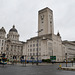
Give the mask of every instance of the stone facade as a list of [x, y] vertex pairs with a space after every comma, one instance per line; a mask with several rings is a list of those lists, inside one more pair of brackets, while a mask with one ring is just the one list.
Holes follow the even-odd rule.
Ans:
[[69, 60], [73, 60], [74, 57], [75, 59], [75, 42], [73, 41], [63, 41], [62, 43], [64, 44], [66, 48], [66, 52], [64, 53], [67, 53], [67, 59]]
[[[57, 35], [53, 35], [53, 37], [52, 37], [52, 34], [48, 34], [48, 35], [37, 36], [37, 37], [34, 37], [28, 40], [27, 40], [27, 43], [25, 44], [25, 50], [24, 51], [26, 51], [26, 55], [27, 55], [27, 60], [33, 60], [31, 58], [33, 56], [34, 60], [37, 60], [37, 48], [38, 48], [38, 58], [39, 60], [42, 60], [42, 59], [50, 59], [50, 56], [56, 56], [56, 61], [63, 61], [63, 55], [62, 52], [64, 51], [62, 50], [62, 41], [61, 41], [61, 38], [58, 36]], [[38, 47], [37, 47], [37, 44], [38, 44]], [[55, 39], [53, 37], [55, 37]], [[26, 50], [27, 50], [27, 51]], [[65, 53], [64, 53], [65, 54]], [[25, 54], [24, 55], [25, 55]]]
[[[62, 48], [63, 48], [62, 43], [61, 37], [58, 31], [57, 35], [54, 34], [54, 30], [53, 19], [53, 11], [47, 7], [48, 8], [43, 9], [38, 12], [38, 36], [32, 38], [28, 40], [27, 41], [25, 45], [25, 47], [26, 47], [24, 51], [26, 51], [27, 60], [31, 60], [29, 61], [33, 60], [30, 58], [33, 57], [35, 61], [36, 59], [37, 61], [37, 47], [38, 49], [38, 60], [46, 59], [50, 59], [50, 56], [56, 56], [56, 61], [63, 61], [64, 57], [63, 54], [66, 54], [61, 52], [64, 52]], [[38, 43], [38, 48], [37, 46]]]
[[75, 58], [75, 42], [73, 41], [74, 42], [70, 41], [62, 41], [59, 32], [56, 34], [54, 34], [54, 30], [53, 17], [53, 11], [47, 7], [48, 8], [45, 8], [39, 11], [38, 14], [38, 36], [34, 37], [33, 37], [29, 39], [25, 42], [19, 41], [19, 35], [17, 30], [13, 24], [13, 27], [9, 30], [9, 34], [8, 32], [7, 37], [5, 37], [6, 33], [5, 29], [2, 27], [0, 30], [0, 54], [1, 56], [4, 52], [5, 53], [7, 58], [11, 61], [14, 59], [15, 60], [20, 61], [20, 59], [23, 55], [25, 57], [27, 61], [32, 61], [33, 57], [37, 62], [37, 53], [38, 55], [38, 60], [42, 61], [40, 60], [45, 59], [50, 59], [50, 56], [56, 56], [56, 60], [54, 61], [63, 61], [67, 58], [65, 58], [65, 53], [67, 53], [67, 55], [68, 59], [72, 60], [70, 59]]
[[3, 26], [0, 30], [0, 57], [5, 51], [5, 36], [6, 32]]
[[23, 46], [24, 42], [19, 41], [19, 35], [17, 29], [16, 31], [14, 24], [13, 27], [10, 29], [8, 34], [7, 35], [7, 39], [5, 36], [6, 33], [4, 28], [2, 27], [0, 30], [0, 54], [3, 55], [1, 54], [5, 53], [7, 58], [11, 61], [14, 59], [15, 60], [20, 61], [21, 56], [22, 58], [23, 50]]
[[53, 11], [47, 7], [48, 8], [45, 8], [39, 11], [38, 14], [38, 30], [39, 32], [42, 28], [44, 30], [42, 31], [39, 33], [38, 32], [38, 36], [48, 34], [54, 34], [54, 30], [53, 19]]

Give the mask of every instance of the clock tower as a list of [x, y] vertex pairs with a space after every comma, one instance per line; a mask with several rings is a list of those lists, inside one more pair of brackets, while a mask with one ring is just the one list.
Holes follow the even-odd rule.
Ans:
[[54, 34], [54, 30], [53, 19], [53, 11], [47, 7], [43, 9], [38, 12], [38, 31], [40, 31], [42, 29], [44, 30], [40, 32], [38, 34], [38, 36], [43, 35], [50, 34]]

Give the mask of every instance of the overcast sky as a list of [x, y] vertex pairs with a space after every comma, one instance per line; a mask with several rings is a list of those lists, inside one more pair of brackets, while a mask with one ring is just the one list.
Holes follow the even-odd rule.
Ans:
[[20, 34], [20, 39], [21, 41], [25, 41], [30, 38], [35, 36], [38, 34], [36, 33], [38, 30], [38, 11], [46, 7], [48, 7], [53, 10], [54, 26], [54, 32], [56, 35], [58, 31], [59, 31], [62, 38], [62, 40], [67, 40], [71, 41], [74, 40], [75, 42], [75, 0], [0, 0], [0, 28], [3, 27], [4, 27], [7, 33], [8, 33], [10, 29], [11, 29], [14, 24], [16, 28], [17, 29], [19, 34]]

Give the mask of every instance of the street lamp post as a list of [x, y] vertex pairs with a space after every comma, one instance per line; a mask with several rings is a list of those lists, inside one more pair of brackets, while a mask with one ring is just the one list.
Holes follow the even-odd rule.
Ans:
[[73, 58], [72, 60], [72, 68], [73, 66]]
[[52, 50], [52, 57], [53, 55], [53, 48]]
[[25, 56], [25, 68], [26, 66], [26, 54]]
[[67, 66], [67, 53], [65, 54], [66, 56], [66, 68]]
[[37, 41], [37, 66], [38, 64], [38, 39]]
[[53, 63], [53, 48], [52, 50], [52, 65]]
[[[38, 66], [38, 43], [39, 41], [37, 37], [37, 61], [36, 65]], [[38, 33], [39, 33], [44, 30], [42, 29], [37, 32]]]

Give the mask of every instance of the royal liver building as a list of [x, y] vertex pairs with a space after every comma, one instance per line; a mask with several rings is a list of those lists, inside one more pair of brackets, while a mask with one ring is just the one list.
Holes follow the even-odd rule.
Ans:
[[33, 58], [35, 62], [36, 60], [37, 62], [37, 58], [40, 62], [43, 59], [51, 59], [52, 55], [53, 56], [55, 57], [55, 61], [64, 61], [66, 59], [66, 55], [68, 60], [73, 60], [74, 57], [75, 59], [75, 42], [73, 41], [62, 41], [59, 32], [56, 34], [54, 34], [54, 30], [53, 17], [53, 11], [47, 7], [43, 9], [38, 12], [38, 36], [34, 37], [33, 37], [29, 39], [25, 42], [19, 41], [19, 35], [17, 30], [13, 24], [13, 27], [9, 30], [9, 34], [8, 32], [7, 37], [5, 37], [6, 33], [5, 29], [4, 28], [3, 26], [0, 30], [0, 54], [1, 56], [4, 52], [5, 53], [7, 58], [11, 60], [16, 59], [14, 60], [20, 61], [20, 59], [23, 55], [25, 57], [27, 61], [32, 61]]

